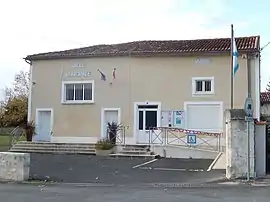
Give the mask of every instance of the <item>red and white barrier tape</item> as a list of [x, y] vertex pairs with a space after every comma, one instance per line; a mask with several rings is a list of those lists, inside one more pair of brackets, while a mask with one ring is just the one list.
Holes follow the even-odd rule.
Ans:
[[152, 128], [152, 130], [166, 130], [176, 132], [180, 132], [192, 134], [204, 135], [213, 136], [221, 135], [223, 133], [215, 133], [207, 132], [199, 131], [184, 129], [179, 128], [165, 127], [154, 127], [156, 128]]

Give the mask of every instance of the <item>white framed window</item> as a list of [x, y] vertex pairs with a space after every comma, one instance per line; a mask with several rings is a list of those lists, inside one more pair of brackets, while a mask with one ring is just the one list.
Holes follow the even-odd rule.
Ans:
[[195, 95], [209, 95], [214, 94], [214, 77], [195, 77], [193, 78], [192, 79], [192, 94]]
[[62, 103], [65, 104], [77, 104], [90, 103], [94, 103], [94, 81], [63, 81], [62, 86]]

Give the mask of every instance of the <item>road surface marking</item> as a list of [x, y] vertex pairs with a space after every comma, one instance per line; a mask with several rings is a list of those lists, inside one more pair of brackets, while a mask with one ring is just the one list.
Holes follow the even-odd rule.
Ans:
[[178, 171], [193, 172], [202, 172], [205, 170], [201, 169], [188, 169], [172, 168], [160, 168], [144, 167], [140, 167], [140, 169], [147, 170], [153, 170], [168, 171]]
[[212, 170], [213, 166], [215, 165], [217, 161], [221, 156], [223, 154], [221, 151], [213, 161], [207, 170], [208, 172]]
[[154, 162], [158, 160], [159, 159], [154, 159], [150, 161], [148, 161], [146, 162], [132, 167], [132, 168], [136, 168], [149, 164]]
[[157, 170], [170, 171], [186, 171], [186, 169], [182, 169], [168, 168], [154, 168], [152, 169]]

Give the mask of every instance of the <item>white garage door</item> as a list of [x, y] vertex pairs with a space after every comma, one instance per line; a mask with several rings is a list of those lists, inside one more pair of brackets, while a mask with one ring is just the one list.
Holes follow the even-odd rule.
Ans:
[[186, 111], [186, 125], [187, 129], [202, 131], [209, 132], [222, 132], [223, 126], [223, 110], [222, 103], [199, 103], [193, 102], [195, 103], [186, 103], [185, 107]]

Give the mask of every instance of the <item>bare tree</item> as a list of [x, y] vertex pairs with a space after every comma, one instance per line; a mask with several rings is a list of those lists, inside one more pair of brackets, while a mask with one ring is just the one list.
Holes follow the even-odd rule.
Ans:
[[29, 91], [29, 86], [30, 76], [29, 72], [20, 71], [19, 73], [15, 75], [14, 81], [12, 87], [7, 87], [5, 88], [5, 92], [6, 100], [9, 100], [10, 98], [19, 97], [28, 97]]

